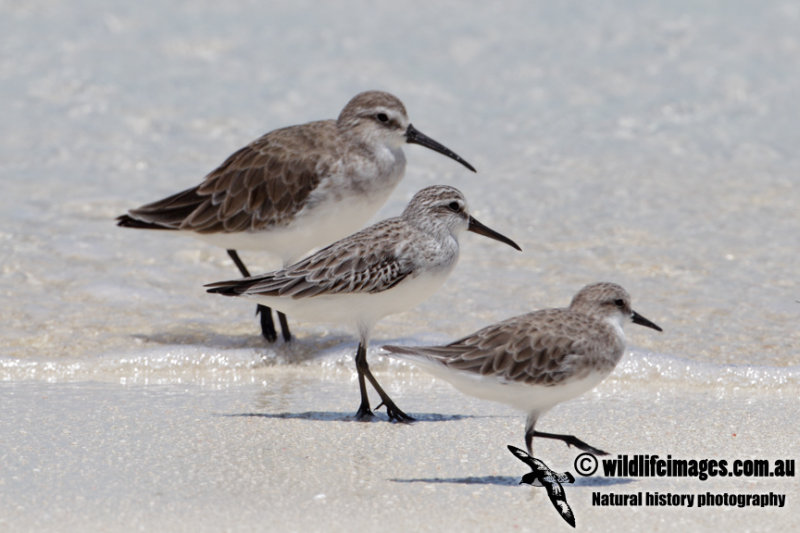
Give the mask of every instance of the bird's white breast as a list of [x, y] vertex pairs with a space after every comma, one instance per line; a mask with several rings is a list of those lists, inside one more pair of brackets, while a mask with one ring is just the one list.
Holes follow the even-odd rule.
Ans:
[[583, 377], [567, 380], [558, 385], [552, 386], [538, 385], [514, 382], [509, 382], [495, 375], [484, 375], [455, 369], [421, 356], [398, 354], [398, 356], [410, 360], [436, 377], [448, 382], [462, 393], [479, 398], [509, 405], [524, 412], [545, 411], [559, 403], [576, 397], [594, 388], [609, 374], [611, 370], [593, 372]]
[[286, 226], [272, 228], [261, 231], [204, 234], [192, 233], [196, 237], [208, 243], [228, 249], [266, 251], [279, 256], [285, 265], [297, 260], [311, 250], [326, 246], [363, 228], [386, 201], [402, 177], [405, 169], [405, 159], [401, 149], [391, 150], [387, 148], [378, 152], [375, 159], [366, 159], [362, 157], [352, 157], [339, 167], [339, 171], [326, 177], [310, 195], [306, 204]]

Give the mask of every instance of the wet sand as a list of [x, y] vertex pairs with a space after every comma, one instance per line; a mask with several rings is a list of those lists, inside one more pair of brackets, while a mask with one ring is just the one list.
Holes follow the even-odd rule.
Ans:
[[[380, 412], [373, 423], [359, 423], [349, 419], [357, 404], [357, 385], [348, 373], [319, 376], [305, 368], [281, 366], [264, 369], [260, 382], [222, 386], [176, 385], [125, 386], [112, 383], [1, 383], [4, 415], [0, 420], [2, 472], [0, 490], [0, 529], [11, 531], [532, 531], [567, 529], [542, 489], [517, 484], [528, 469], [505, 449], [507, 444], [523, 447], [524, 416], [506, 407], [464, 397], [445, 384], [412, 371], [378, 374], [400, 406], [420, 420], [413, 424], [390, 424]], [[540, 430], [573, 434], [613, 454], [656, 454], [688, 459], [795, 458], [800, 435], [794, 414], [794, 395], [725, 392], [708, 388], [667, 390], [609, 380], [590, 394], [555, 408], [540, 420]], [[556, 471], [572, 471], [578, 480], [564, 489], [581, 531], [631, 530], [676, 531], [686, 530], [773, 531], [798, 526], [796, 507], [800, 492], [796, 479], [718, 478], [714, 479], [581, 477], [572, 463], [579, 453], [557, 441], [534, 440], [535, 454]], [[606, 507], [591, 504], [593, 491], [604, 495], [645, 493], [678, 494], [786, 494], [785, 508]]]

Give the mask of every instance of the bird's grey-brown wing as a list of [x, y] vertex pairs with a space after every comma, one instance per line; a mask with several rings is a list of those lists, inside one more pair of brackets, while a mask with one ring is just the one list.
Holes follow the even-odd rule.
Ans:
[[579, 317], [564, 309], [548, 309], [514, 317], [486, 327], [468, 336], [443, 346], [415, 347], [385, 347], [391, 351], [423, 355], [452, 368], [483, 375], [495, 375], [509, 382], [518, 382], [543, 385], [554, 385], [573, 375], [571, 363], [575, 356], [587, 353], [591, 348], [586, 341], [585, 328], [597, 327], [587, 318]]
[[303, 208], [322, 177], [335, 170], [340, 161], [336, 149], [336, 127], [334, 121], [319, 121], [297, 126], [293, 126], [272, 131], [232, 154], [198, 186], [133, 210], [118, 219], [125, 225], [136, 225], [130, 219], [165, 228], [193, 231], [201, 233], [226, 233], [261, 230], [286, 224]]
[[260, 276], [210, 284], [210, 292], [235, 295], [289, 296], [295, 298], [311, 297], [321, 294], [356, 293], [374, 293], [388, 290], [414, 273], [413, 263], [401, 252], [396, 233], [401, 222], [397, 219], [388, 219], [339, 241], [284, 269]]

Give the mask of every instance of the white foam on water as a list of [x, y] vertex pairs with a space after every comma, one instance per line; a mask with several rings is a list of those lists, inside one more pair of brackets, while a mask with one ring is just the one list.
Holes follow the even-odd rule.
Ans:
[[611, 377], [622, 382], [635, 382], [642, 381], [650, 383], [665, 382], [674, 386], [705, 387], [733, 389], [742, 388], [755, 388], [767, 391], [773, 391], [791, 387], [795, 390], [800, 386], [800, 365], [783, 367], [759, 365], [733, 364], [716, 364], [705, 361], [632, 349], [626, 354]]
[[[90, 359], [0, 357], [0, 381], [41, 381], [49, 383], [91, 381], [117, 382], [123, 384], [172, 384], [183, 383], [223, 385], [242, 383], [261, 383], [273, 371], [298, 370], [319, 379], [332, 373], [339, 375], [356, 374], [353, 359], [355, 343], [342, 339], [327, 346], [302, 346], [269, 351], [255, 348], [245, 348], [220, 350], [201, 345], [168, 345], [122, 354], [110, 354]], [[686, 387], [734, 390], [743, 389], [758, 389], [764, 391], [796, 390], [800, 385], [800, 366], [783, 367], [733, 364], [714, 364], [698, 360], [634, 349], [627, 353], [607, 381], [616, 384], [630, 384], [643, 383], [655, 386]], [[369, 349], [370, 367], [377, 372], [388, 371], [392, 374], [391, 380], [401, 384], [413, 381], [425, 373], [412, 365], [386, 355], [376, 345]]]

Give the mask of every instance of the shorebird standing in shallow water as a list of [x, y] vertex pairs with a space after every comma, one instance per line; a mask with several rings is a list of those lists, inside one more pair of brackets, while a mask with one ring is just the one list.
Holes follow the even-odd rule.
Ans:
[[465, 229], [497, 240], [521, 250], [514, 242], [482, 224], [469, 214], [464, 196], [459, 190], [448, 186], [432, 186], [417, 192], [400, 217], [387, 219], [345, 238], [282, 270], [259, 276], [209, 284], [209, 292], [232, 296], [245, 296], [263, 304], [312, 321], [338, 322], [352, 326], [360, 336], [355, 358], [361, 401], [356, 417], [363, 420], [372, 416], [365, 380], [369, 381], [385, 406], [390, 420], [409, 421], [413, 419], [398, 408], [371, 373], [367, 362], [366, 351], [372, 326], [382, 317], [409, 309], [426, 299], [441, 286], [456, 264], [459, 253], [459, 236]]
[[435, 376], [449, 382], [461, 392], [481, 398], [508, 404], [527, 413], [525, 440], [528, 452], [532, 456], [532, 437], [557, 439], [593, 454], [607, 454], [570, 435], [551, 434], [535, 431], [535, 425], [539, 417], [557, 404], [575, 397], [593, 388], [612, 372], [624, 353], [625, 341], [622, 324], [629, 321], [660, 331], [660, 327], [632, 310], [630, 296], [621, 286], [611, 283], [595, 283], [582, 288], [574, 297], [569, 307], [541, 310], [511, 318], [487, 327], [445, 346], [414, 347], [400, 346], [383, 346], [385, 350], [418, 365]]
[[[148, 229], [175, 230], [225, 248], [243, 276], [251, 276], [236, 250], [243, 249], [268, 251], [281, 257], [284, 267], [311, 250], [330, 243], [360, 229], [385, 202], [404, 174], [406, 162], [402, 147], [406, 143], [419, 144], [452, 158], [474, 172], [474, 168], [454, 152], [418, 131], [410, 123], [404, 106], [400, 100], [387, 92], [367, 91], [354, 96], [335, 120], [317, 121], [271, 131], [231, 155], [199, 185], [130, 211], [117, 219], [119, 226]], [[270, 343], [278, 338], [270, 309], [259, 305], [262, 333]], [[285, 341], [291, 338], [285, 314], [278, 313]]]

